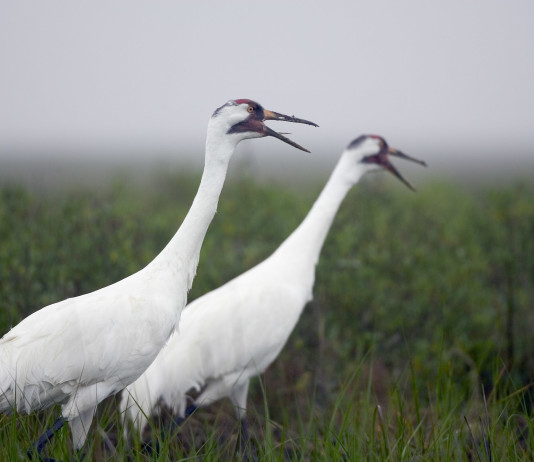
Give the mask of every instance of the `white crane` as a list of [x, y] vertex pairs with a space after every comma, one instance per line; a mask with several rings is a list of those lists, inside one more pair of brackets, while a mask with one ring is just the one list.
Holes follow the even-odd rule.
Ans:
[[[138, 432], [142, 432], [149, 416], [159, 412], [164, 405], [171, 409], [179, 421], [199, 407], [208, 405], [224, 397], [229, 397], [241, 422], [242, 434], [247, 437], [246, 404], [250, 378], [262, 373], [278, 356], [297, 322], [305, 306], [312, 298], [316, 264], [323, 244], [340, 204], [350, 189], [367, 172], [378, 168], [390, 171], [409, 187], [414, 190], [390, 162], [388, 156], [392, 155], [427, 165], [388, 146], [383, 138], [373, 135], [363, 135], [351, 142], [343, 153], [326, 185], [304, 220], [270, 257], [236, 278], [190, 303], [183, 312], [180, 326], [152, 364], [142, 376], [123, 391], [119, 409], [125, 413], [125, 422], [132, 421]], [[193, 389], [200, 393], [189, 407], [186, 393]]]
[[206, 142], [205, 165], [198, 192], [186, 217], [171, 241], [151, 263], [133, 275], [97, 291], [46, 306], [23, 320], [0, 339], [0, 412], [29, 413], [47, 408], [55, 404], [61, 404], [61, 418], [27, 451], [30, 458], [36, 449], [39, 455], [50, 438], [67, 421], [71, 429], [74, 446], [78, 451], [85, 442], [92, 419], [98, 404], [107, 397], [118, 392], [138, 378], [153, 361], [177, 325], [196, 271], [202, 242], [216, 209], [230, 159], [238, 143], [244, 139], [273, 136], [301, 150], [308, 151], [265, 125], [264, 120], [278, 120], [315, 125], [311, 122], [266, 110], [259, 104], [247, 99], [230, 100], [214, 112], [209, 122]]

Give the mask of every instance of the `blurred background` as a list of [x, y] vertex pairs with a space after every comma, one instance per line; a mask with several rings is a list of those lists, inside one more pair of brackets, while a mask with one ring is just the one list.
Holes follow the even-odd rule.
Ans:
[[[174, 233], [189, 208], [201, 175], [207, 122], [214, 110], [232, 98], [253, 98], [268, 109], [314, 121], [320, 128], [270, 122], [273, 129], [292, 132], [291, 138], [313, 151], [309, 155], [271, 138], [240, 143], [232, 162], [216, 215], [205, 238], [190, 301], [219, 286], [269, 256], [306, 215], [344, 147], [362, 132], [382, 135], [393, 146], [428, 162], [429, 168], [394, 160], [400, 171], [419, 188], [415, 195], [390, 175], [368, 175], [348, 196], [337, 214], [318, 263], [314, 295], [280, 357], [252, 387], [249, 403], [253, 439], [291, 446], [307, 460], [336, 460], [342, 445], [348, 460], [482, 460], [481, 451], [492, 455], [484, 460], [514, 460], [518, 454], [534, 458], [533, 384], [534, 380], [534, 135], [532, 109], [534, 105], [534, 3], [530, 1], [313, 1], [226, 2], [156, 1], [27, 2], [0, 0], [0, 334], [42, 306], [100, 288], [135, 272], [154, 258]], [[228, 435], [235, 435], [235, 422], [227, 402], [200, 413], [188, 425], [194, 437], [173, 453], [192, 457], [191, 446], [204, 451], [203, 441], [223, 441], [213, 424], [226, 415]], [[19, 432], [18, 419], [0, 419], [0, 440], [16, 457], [54, 417], [54, 411], [24, 420], [30, 431]], [[113, 401], [97, 420], [101, 430], [90, 443], [93, 460], [106, 460], [107, 438], [122, 432]], [[69, 457], [67, 436], [57, 442]]]
[[360, 2], [345, 1], [289, 2], [274, 0], [264, 4], [241, 0], [231, 2], [119, 1], [70, 2], [53, 0], [35, 3], [4, 0], [0, 2], [0, 178], [17, 177], [34, 184], [76, 176], [86, 178], [89, 165], [99, 174], [119, 167], [186, 166], [201, 168], [206, 125], [214, 109], [233, 98], [254, 98], [267, 108], [313, 120], [321, 128], [273, 126], [293, 132], [294, 138], [312, 151], [312, 156], [290, 151], [272, 139], [257, 143], [243, 143], [235, 162], [246, 161], [250, 172], [267, 176], [289, 170], [302, 176], [315, 169], [328, 171], [349, 141], [362, 133], [382, 134], [390, 144], [427, 161], [433, 169], [423, 175], [484, 174], [496, 179], [504, 175], [532, 172], [534, 81], [534, 31], [531, 23], [534, 5], [527, 0], [510, 3], [492, 0], [429, 2], [423, 0]]

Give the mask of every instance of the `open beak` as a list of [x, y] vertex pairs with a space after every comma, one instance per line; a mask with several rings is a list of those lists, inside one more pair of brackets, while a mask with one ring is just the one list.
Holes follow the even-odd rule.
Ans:
[[265, 116], [264, 120], [275, 120], [291, 122], [296, 123], [300, 123], [314, 126], [318, 128], [318, 125], [310, 121], [305, 120], [297, 118], [293, 116], [289, 116], [271, 111], [267, 110], [264, 110], [264, 114]]
[[[297, 118], [293, 116], [289, 116], [271, 111], [267, 110], [264, 110], [264, 121], [269, 120], [274, 120], [297, 123], [305, 124], [314, 126], [318, 128], [318, 125], [310, 121], [305, 120]], [[301, 146], [279, 133], [264, 125], [264, 130], [265, 136], [272, 136], [279, 139], [284, 142], [296, 148], [306, 152], [310, 152], [310, 151]]]
[[[388, 159], [387, 155], [383, 159], [381, 165], [395, 176], [413, 191], [416, 191], [415, 187], [407, 180], [406, 180]], [[387, 154], [417, 163], [426, 167], [427, 166], [426, 162], [417, 159], [407, 155], [402, 152], [391, 147], [388, 147], [388, 151]]]
[[412, 157], [407, 155], [402, 152], [391, 147], [388, 147], [388, 153], [391, 155], [411, 161], [421, 165], [427, 167], [427, 166], [426, 162]]

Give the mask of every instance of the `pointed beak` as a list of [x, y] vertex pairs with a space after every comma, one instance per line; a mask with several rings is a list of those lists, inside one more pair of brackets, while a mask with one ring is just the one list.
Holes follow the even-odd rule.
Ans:
[[318, 127], [318, 125], [310, 121], [305, 120], [297, 118], [293, 116], [289, 116], [271, 111], [267, 110], [264, 110], [265, 120], [274, 120], [298, 123], [310, 125]]
[[[415, 187], [407, 180], [406, 180], [390, 161], [389, 160], [386, 154], [381, 164], [383, 167], [395, 176], [401, 181], [409, 188], [413, 191], [416, 191]], [[402, 152], [391, 147], [388, 147], [388, 154], [394, 156], [422, 165], [426, 167], [427, 166], [426, 162], [417, 159], [407, 155]]]
[[427, 167], [427, 166], [426, 162], [412, 157], [407, 155], [402, 152], [391, 147], [388, 147], [388, 153], [391, 155], [408, 160], [421, 165]]
[[394, 175], [410, 189], [415, 192], [416, 188], [407, 180], [406, 180], [389, 160], [387, 160], [383, 162], [382, 167], [384, 168]]
[[[264, 121], [269, 120], [275, 120], [288, 122], [305, 124], [314, 126], [318, 128], [318, 125], [310, 121], [305, 120], [297, 118], [293, 116], [289, 116], [271, 111], [267, 110], [264, 110]], [[264, 125], [264, 130], [265, 136], [272, 136], [279, 139], [284, 142], [296, 148], [309, 153], [310, 151], [294, 142], [280, 133], [279, 133]]]

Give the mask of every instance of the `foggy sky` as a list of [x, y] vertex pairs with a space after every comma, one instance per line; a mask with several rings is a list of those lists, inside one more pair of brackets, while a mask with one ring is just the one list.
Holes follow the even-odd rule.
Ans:
[[[43, 159], [55, 152], [73, 157], [97, 154], [128, 163], [132, 156], [168, 155], [176, 159], [203, 152], [207, 121], [215, 108], [232, 98], [251, 98], [268, 109], [313, 120], [321, 126], [317, 129], [271, 122], [273, 129], [292, 132], [291, 137], [322, 159], [336, 160], [344, 146], [361, 133], [382, 134], [389, 143], [438, 167], [513, 159], [516, 166], [528, 161], [534, 150], [533, 108], [534, 56], [534, 1], [507, 2], [488, 0], [435, 2], [426, 0], [356, 2], [352, 1], [244, 1], [214, 2], [129, 0], [77, 2], [0, 0], [0, 162], [10, 157], [38, 156]], [[243, 142], [239, 153], [251, 152], [262, 162], [269, 162], [269, 153], [275, 150], [300, 162], [306, 157], [275, 139]]]

